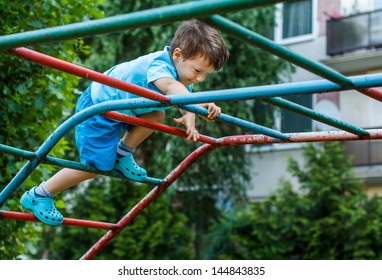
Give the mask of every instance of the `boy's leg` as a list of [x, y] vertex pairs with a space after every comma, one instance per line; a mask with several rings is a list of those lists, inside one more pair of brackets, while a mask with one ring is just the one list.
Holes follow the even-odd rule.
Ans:
[[49, 179], [45, 182], [45, 187], [47, 191], [54, 195], [55, 194], [66, 189], [78, 184], [79, 183], [89, 179], [95, 178], [98, 175], [96, 174], [82, 171], [65, 168], [63, 169], [62, 169]]
[[[128, 132], [126, 132], [122, 139], [122, 142], [127, 146], [133, 149], [134, 149], [152, 134], [153, 130], [151, 129], [139, 126], [134, 126], [130, 128]], [[165, 112], [163, 111], [154, 111], [141, 115], [140, 118], [150, 121], [154, 122], [158, 122], [162, 123], [164, 120], [165, 116]]]
[[60, 225], [63, 221], [63, 217], [59, 211], [56, 208], [53, 201], [53, 195], [60, 191], [61, 191], [88, 179], [94, 178], [96, 174], [75, 170], [64, 168], [58, 172], [46, 182], [44, 182], [39, 186], [35, 187], [24, 193], [20, 200], [23, 207], [33, 212], [34, 215], [41, 221], [46, 224], [54, 226]]
[[[153, 130], [148, 128], [137, 126], [133, 126], [125, 134], [118, 145], [116, 163], [114, 169], [118, 170], [125, 176], [130, 179], [138, 181], [143, 181], [147, 176], [146, 170], [140, 167], [136, 164], [132, 154], [137, 146], [141, 143], [148, 137], [152, 134]], [[164, 111], [155, 111], [153, 112], [147, 113], [140, 116], [142, 118], [150, 121], [157, 122], [163, 122], [165, 115]]]

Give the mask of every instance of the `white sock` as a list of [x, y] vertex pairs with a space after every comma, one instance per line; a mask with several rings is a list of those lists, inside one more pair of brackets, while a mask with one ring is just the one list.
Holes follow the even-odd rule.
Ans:
[[52, 195], [45, 187], [45, 182], [43, 182], [36, 188], [35, 189], [35, 193], [37, 196], [44, 197], [53, 197], [53, 193]]
[[133, 148], [131, 148], [125, 145], [124, 144], [121, 139], [117, 146], [117, 157], [119, 158], [127, 156], [133, 153], [135, 149]]

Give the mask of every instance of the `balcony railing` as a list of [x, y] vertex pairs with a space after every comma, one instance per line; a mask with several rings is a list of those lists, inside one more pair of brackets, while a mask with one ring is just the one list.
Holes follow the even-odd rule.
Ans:
[[347, 52], [365, 48], [377, 48], [382, 47], [382, 10], [378, 10], [371, 12], [363, 13], [337, 19], [332, 19], [327, 21], [327, 54], [331, 56], [336, 55], [343, 54]]

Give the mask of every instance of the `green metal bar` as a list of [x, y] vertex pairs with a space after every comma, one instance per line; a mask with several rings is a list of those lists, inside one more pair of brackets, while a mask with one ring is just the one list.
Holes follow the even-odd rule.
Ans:
[[360, 136], [367, 136], [370, 134], [365, 130], [360, 128], [346, 123], [336, 119], [327, 116], [300, 105], [278, 97], [266, 99], [260, 99], [261, 101], [266, 102], [279, 107], [295, 112], [310, 118], [321, 122], [329, 125], [335, 127], [342, 129], [345, 131], [353, 133]]
[[205, 20], [211, 25], [230, 35], [269, 52], [292, 63], [310, 71], [315, 74], [341, 85], [352, 85], [351, 80], [339, 73], [321, 64], [315, 62], [291, 51], [286, 48], [281, 46], [273, 41], [250, 30], [219, 15], [214, 15]]
[[[89, 172], [93, 173], [122, 179], [127, 179], [122, 174], [117, 171], [101, 171], [91, 166], [86, 165], [76, 162], [57, 158], [49, 156], [47, 156], [45, 160], [44, 159], [42, 163], [51, 165], [59, 167], [67, 168]], [[36, 157], [36, 153], [16, 148], [2, 144], [0, 144], [0, 152], [11, 155], [19, 157], [27, 160], [31, 160]], [[154, 185], [163, 183], [163, 180], [158, 178], [149, 177], [142, 183], [156, 184]]]
[[215, 0], [213, 1], [207, 0], [205, 1], [196, 1], [157, 8], [120, 15], [101, 19], [93, 20], [61, 26], [1, 36], [0, 37], [0, 49], [8, 49], [23, 46], [71, 39], [124, 30], [131, 28], [144, 27], [184, 20], [197, 17], [199, 18], [206, 17], [213, 14], [231, 12], [255, 7], [265, 5], [269, 5], [280, 2], [280, 0]]

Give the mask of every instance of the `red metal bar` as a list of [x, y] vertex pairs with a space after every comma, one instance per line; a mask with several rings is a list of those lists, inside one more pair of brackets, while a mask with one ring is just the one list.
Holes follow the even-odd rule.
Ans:
[[116, 88], [121, 90], [139, 95], [139, 96], [158, 101], [168, 104], [169, 98], [166, 96], [150, 90], [110, 77], [98, 72], [79, 66], [73, 64], [35, 51], [23, 47], [19, 47], [21, 48], [12, 49], [8, 51], [10, 53], [21, 58], [32, 61], [45, 66], [59, 70], [65, 72], [94, 81]]
[[[103, 114], [103, 116], [109, 118], [117, 120], [134, 125], [136, 125], [152, 129], [170, 134], [181, 137], [187, 138], [187, 133], [183, 130], [173, 127], [159, 123], [151, 122], [144, 119], [132, 116], [127, 115], [113, 111], [111, 112], [107, 112]], [[217, 143], [217, 140], [213, 138], [202, 135], [200, 135], [198, 141], [201, 142], [213, 145]]]
[[382, 102], [382, 92], [375, 88], [367, 88], [363, 89], [356, 89], [360, 92], [364, 94], [369, 97], [370, 97], [379, 101]]
[[[63, 225], [74, 226], [102, 229], [109, 230], [114, 230], [117, 228], [117, 224], [102, 222], [86, 220], [68, 218], [64, 218], [63, 221]], [[17, 212], [7, 211], [0, 211], [0, 218], [5, 218], [9, 219], [22, 220], [36, 222], [40, 222], [33, 214]]]
[[317, 142], [340, 141], [369, 140], [375, 140], [382, 139], [382, 129], [373, 129], [369, 130], [365, 130], [370, 134], [367, 136], [359, 136], [348, 132], [342, 131], [311, 132], [301, 133], [295, 133], [285, 134], [290, 137], [286, 140], [282, 140], [263, 135], [244, 135], [230, 136], [218, 139], [220, 146], [222, 146], [252, 144], [291, 143], [296, 142]]
[[202, 156], [208, 152], [216, 148], [217, 146], [208, 144], [204, 144], [193, 152], [186, 158], [165, 178], [163, 183], [159, 185], [154, 188], [139, 202], [117, 223], [118, 227], [115, 231], [109, 231], [103, 236], [82, 256], [81, 260], [89, 260], [94, 258], [102, 249], [105, 246], [125, 228], [135, 218], [152, 202], [180, 176], [197, 160]]

